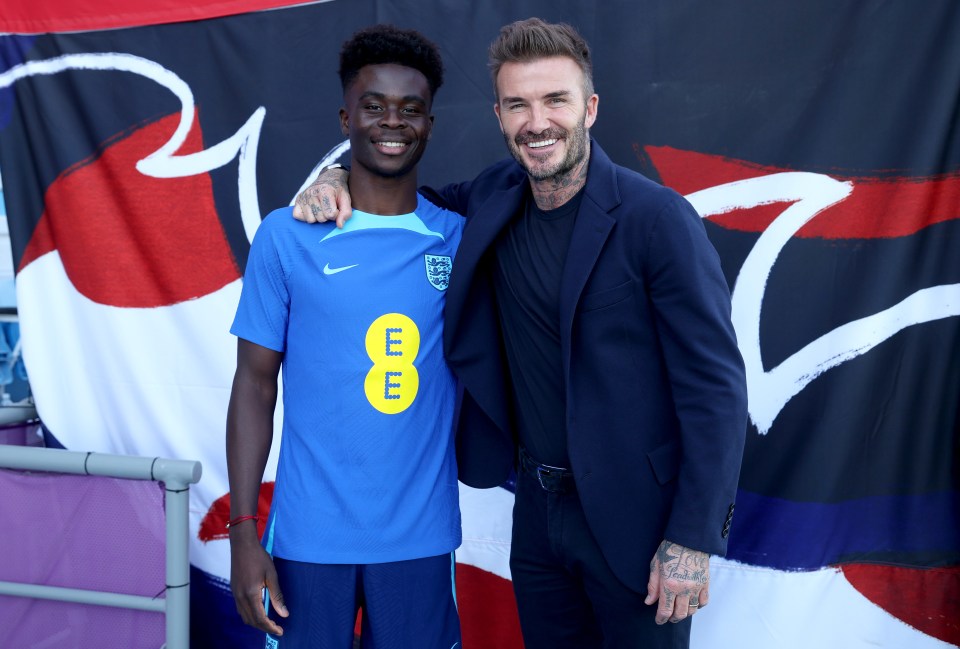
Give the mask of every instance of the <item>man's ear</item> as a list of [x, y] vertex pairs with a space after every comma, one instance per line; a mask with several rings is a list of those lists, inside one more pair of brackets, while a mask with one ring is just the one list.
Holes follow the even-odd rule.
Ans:
[[347, 112], [345, 108], [341, 108], [339, 111], [339, 115], [341, 127], [342, 135], [349, 135], [349, 117]]
[[597, 118], [599, 98], [597, 94], [593, 94], [588, 98], [586, 106], [585, 117], [585, 127], [589, 129], [595, 122]]
[[502, 134], [504, 131], [500, 117], [500, 109], [498, 101], [493, 107], [497, 118], [498, 124]]
[[429, 115], [429, 122], [430, 124], [428, 133], [427, 138], [428, 142], [431, 139], [432, 135], [432, 130], [434, 123], [435, 118], [434, 115]]

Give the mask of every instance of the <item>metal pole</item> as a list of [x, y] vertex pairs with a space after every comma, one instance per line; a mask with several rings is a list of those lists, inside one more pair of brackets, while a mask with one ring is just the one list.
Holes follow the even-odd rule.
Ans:
[[189, 649], [190, 581], [189, 564], [188, 530], [189, 522], [189, 487], [187, 483], [170, 480], [165, 483], [166, 507], [166, 649]]
[[28, 470], [85, 475], [93, 475], [125, 479], [151, 480], [161, 482], [172, 480], [188, 484], [198, 482], [202, 473], [202, 465], [194, 461], [81, 452], [58, 449], [0, 445], [0, 468]]
[[95, 605], [134, 609], [157, 612], [164, 612], [166, 607], [164, 599], [113, 593], [11, 582], [0, 581], [0, 595], [14, 596]]

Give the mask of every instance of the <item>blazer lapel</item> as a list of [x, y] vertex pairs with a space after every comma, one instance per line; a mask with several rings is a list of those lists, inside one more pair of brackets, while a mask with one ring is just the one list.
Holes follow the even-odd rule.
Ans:
[[608, 212], [621, 203], [616, 178], [616, 168], [596, 142], [591, 139], [591, 157], [586, 188], [575, 223], [561, 279], [559, 308], [561, 341], [565, 368], [569, 359], [569, 343], [575, 311], [584, 287], [600, 255], [602, 249], [616, 221]]
[[493, 422], [504, 432], [510, 431], [506, 370], [503, 364], [502, 340], [496, 303], [489, 274], [489, 252], [496, 239], [519, 209], [524, 195], [525, 183], [500, 191], [493, 192], [488, 199], [469, 212], [469, 216], [454, 263], [446, 298], [443, 339], [446, 360], [474, 400]]

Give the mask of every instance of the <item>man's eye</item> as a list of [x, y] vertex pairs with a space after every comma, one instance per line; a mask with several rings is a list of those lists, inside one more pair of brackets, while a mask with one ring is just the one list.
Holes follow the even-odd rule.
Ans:
[[364, 107], [365, 110], [372, 111], [378, 111], [382, 110], [382, 107], [378, 105], [372, 105], [372, 104]]

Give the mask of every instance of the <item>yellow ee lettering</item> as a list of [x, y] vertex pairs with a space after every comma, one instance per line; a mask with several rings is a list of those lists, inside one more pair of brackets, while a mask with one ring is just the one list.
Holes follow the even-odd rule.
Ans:
[[368, 328], [365, 339], [365, 348], [373, 365], [366, 375], [364, 386], [365, 395], [372, 406], [384, 414], [397, 414], [407, 409], [415, 400], [419, 386], [419, 375], [414, 363], [419, 352], [421, 334], [413, 320], [403, 314], [391, 313], [379, 317]]

